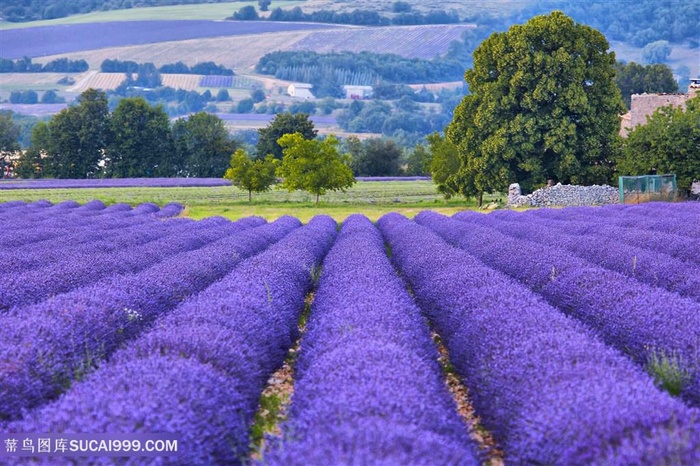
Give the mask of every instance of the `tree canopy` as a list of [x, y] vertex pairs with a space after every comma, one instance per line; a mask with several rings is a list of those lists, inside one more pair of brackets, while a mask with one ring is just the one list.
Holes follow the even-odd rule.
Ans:
[[676, 174], [678, 189], [688, 191], [693, 181], [700, 178], [700, 97], [688, 101], [685, 110], [679, 107], [662, 107], [652, 114], [645, 125], [637, 126], [628, 136], [624, 143], [623, 155], [618, 164], [618, 169], [621, 175], [668, 174]]
[[338, 139], [332, 135], [321, 141], [314, 139], [306, 139], [301, 133], [285, 134], [279, 139], [279, 143], [283, 150], [284, 155], [280, 166], [277, 170], [277, 175], [283, 179], [281, 187], [290, 191], [303, 190], [315, 195], [315, 203], [318, 204], [320, 195], [324, 195], [328, 191], [344, 190], [354, 184], [355, 180], [348, 164], [348, 157], [339, 153], [337, 147], [339, 143]]
[[580, 184], [608, 182], [612, 178], [614, 153], [619, 130], [619, 115], [625, 110], [615, 80], [615, 57], [603, 35], [590, 27], [578, 24], [561, 12], [555, 11], [548, 15], [534, 17], [523, 25], [512, 26], [507, 32], [493, 34], [478, 47], [474, 54], [474, 67], [464, 74], [471, 93], [465, 97], [456, 110], [447, 131], [448, 139], [457, 146], [460, 159], [459, 173], [453, 177], [463, 195], [470, 196], [495, 190], [504, 191], [511, 182], [519, 182], [527, 191], [542, 185], [550, 179], [566, 183]]
[[252, 192], [258, 193], [268, 191], [276, 181], [276, 171], [279, 161], [272, 156], [268, 156], [264, 159], [252, 160], [243, 149], [237, 149], [231, 158], [230, 165], [223, 178], [231, 180], [234, 185], [248, 191], [249, 202], [252, 201]]
[[285, 113], [281, 113], [276, 115], [272, 122], [266, 127], [258, 130], [259, 137], [256, 147], [256, 158], [263, 158], [270, 154], [277, 159], [282, 159], [283, 154], [283, 150], [278, 141], [281, 137], [287, 134], [299, 133], [305, 139], [312, 139], [316, 137], [317, 133], [313, 123], [309, 118], [308, 114], [301, 113], [297, 114]]
[[222, 120], [216, 116], [203, 112], [198, 112], [185, 119], [179, 119], [174, 123], [172, 132], [175, 147], [176, 159], [173, 163], [179, 166], [175, 174], [180, 176], [197, 177], [221, 177], [225, 172], [230, 161], [230, 155], [235, 148], [235, 143], [231, 140]]
[[616, 66], [616, 82], [621, 92], [623, 100], [628, 109], [631, 107], [631, 94], [654, 93], [675, 93], [679, 90], [677, 81], [674, 78], [672, 70], [666, 65], [662, 64], [656, 64], [643, 66], [634, 62], [626, 63], [618, 62]]

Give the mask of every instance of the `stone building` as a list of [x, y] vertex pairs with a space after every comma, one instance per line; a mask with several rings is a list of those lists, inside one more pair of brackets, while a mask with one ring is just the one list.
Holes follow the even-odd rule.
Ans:
[[691, 79], [690, 87], [687, 94], [633, 94], [631, 97], [631, 108], [629, 112], [622, 116], [620, 133], [624, 138], [635, 127], [646, 123], [647, 117], [650, 117], [658, 108], [666, 106], [672, 106], [684, 108], [688, 100], [700, 94], [700, 78]]

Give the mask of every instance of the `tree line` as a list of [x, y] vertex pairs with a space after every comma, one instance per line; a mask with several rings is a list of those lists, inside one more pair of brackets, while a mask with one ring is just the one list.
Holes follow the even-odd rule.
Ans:
[[[431, 10], [426, 13], [411, 10], [411, 5], [404, 2], [395, 2], [394, 15], [390, 17], [382, 15], [375, 10], [358, 9], [348, 12], [341, 12], [333, 10], [318, 10], [306, 13], [299, 6], [289, 9], [275, 8], [266, 19], [270, 21], [295, 22], [307, 22], [372, 26], [409, 25], [444, 24], [453, 24], [461, 22], [459, 16], [455, 11], [448, 12], [441, 9]], [[250, 5], [243, 7], [226, 19], [246, 21], [264, 20], [258, 13], [254, 6]], [[407, 8], [401, 5], [407, 5]]]
[[[206, 62], [199, 62], [191, 67], [180, 61], [175, 63], [165, 64], [156, 69], [158, 72], [164, 74], [186, 74], [209, 75], [234, 76], [234, 72], [230, 69], [210, 61]], [[123, 61], [115, 59], [105, 59], [100, 66], [101, 72], [118, 73], [137, 73], [146, 66], [156, 67], [151, 63], [139, 63], [127, 60]]]
[[74, 105], [63, 110], [46, 122], [39, 122], [33, 127], [30, 146], [22, 155], [15, 171], [21, 177], [81, 178], [120, 177], [220, 177], [224, 174], [231, 154], [238, 145], [230, 137], [221, 120], [215, 116], [202, 112], [177, 120], [171, 125], [168, 115], [161, 106], [152, 106], [141, 97], [124, 98], [110, 113], [106, 94], [91, 88], [81, 94]]
[[[321, 85], [322, 81], [328, 79], [335, 80], [337, 85], [351, 84], [351, 82], [338, 82], [339, 71], [349, 72], [349, 76], [360, 73], [364, 73], [379, 80], [394, 83], [425, 83], [455, 81], [462, 79], [464, 67], [458, 60], [438, 58], [430, 60], [403, 57], [392, 54], [383, 54], [364, 51], [357, 53], [344, 51], [323, 54], [311, 51], [275, 51], [262, 56], [256, 65], [256, 72], [279, 77], [283, 76], [293, 80], [303, 80], [309, 73], [304, 71], [310, 67], [320, 71], [329, 70], [333, 73], [320, 73], [315, 77], [310, 75], [312, 84]], [[295, 74], [291, 74], [295, 69], [300, 70]]]
[[88, 63], [84, 59], [76, 60], [71, 60], [64, 58], [55, 59], [45, 64], [33, 63], [31, 58], [27, 57], [15, 60], [0, 58], [0, 73], [26, 73], [49, 72], [83, 72], [89, 69]]

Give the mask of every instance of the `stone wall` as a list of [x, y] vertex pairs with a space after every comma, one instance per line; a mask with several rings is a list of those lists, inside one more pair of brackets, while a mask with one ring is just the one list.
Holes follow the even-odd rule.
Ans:
[[559, 206], [592, 206], [619, 203], [619, 193], [618, 189], [612, 186], [604, 185], [582, 186], [572, 185], [563, 185], [559, 183], [553, 186], [539, 189], [528, 195], [521, 195], [520, 187], [517, 183], [510, 186], [509, 190], [508, 207], [536, 207]]

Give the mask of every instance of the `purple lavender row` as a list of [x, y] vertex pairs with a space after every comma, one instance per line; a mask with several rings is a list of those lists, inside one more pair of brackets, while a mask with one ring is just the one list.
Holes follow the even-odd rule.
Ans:
[[[115, 354], [113, 358], [83, 381], [74, 385], [64, 396], [10, 427], [11, 432], [110, 432], [114, 433], [169, 432], [180, 434], [182, 450], [177, 457], [159, 459], [170, 464], [245, 464], [249, 448], [249, 429], [262, 391], [270, 374], [280, 366], [297, 336], [297, 321], [304, 307], [305, 298], [312, 286], [312, 274], [330, 246], [336, 233], [336, 222], [329, 217], [317, 216], [305, 226], [297, 229], [265, 251], [243, 262], [220, 281], [185, 302], [172, 312], [156, 321], [152, 329]], [[130, 464], [142, 464], [144, 458], [135, 458]], [[89, 458], [84, 461], [99, 463], [100, 458]]]
[[[16, 273], [10, 272], [0, 275], [3, 285], [0, 291], [0, 313], [13, 307], [24, 306], [36, 303], [53, 295], [91, 284], [102, 278], [114, 275], [137, 272], [176, 254], [198, 248], [217, 240], [226, 234], [234, 233], [239, 230], [239, 225], [223, 225], [208, 223], [178, 223], [167, 235], [143, 236], [137, 230], [131, 238], [125, 235], [128, 247], [96, 253], [90, 251], [76, 252], [63, 261], [53, 262], [40, 267]], [[145, 244], [137, 244], [137, 240], [145, 240]], [[261, 224], [265, 220], [257, 219]]]
[[[533, 212], [533, 215], [557, 219], [570, 219], [587, 220], [593, 218], [604, 218], [607, 223], [622, 227], [655, 231], [696, 239], [700, 238], [700, 229], [691, 227], [700, 221], [700, 215], [689, 212], [670, 208], [662, 215], [657, 208], [649, 208], [645, 204], [638, 206], [627, 206], [617, 209], [600, 209], [590, 208], [586, 209], [570, 208], [562, 209], [562, 212]], [[665, 207], [673, 204], [662, 203]]]
[[668, 233], [634, 228], [628, 228], [612, 225], [603, 219], [595, 220], [576, 217], [570, 220], [553, 222], [549, 219], [529, 214], [529, 212], [519, 213], [508, 211], [498, 211], [488, 214], [500, 220], [518, 223], [526, 218], [528, 222], [535, 223], [566, 232], [573, 235], [588, 235], [596, 237], [616, 239], [624, 243], [649, 250], [664, 253], [680, 260], [694, 264], [700, 264], [700, 242], [691, 238], [685, 238]]
[[381, 235], [366, 217], [354, 214], [346, 220], [333, 247], [326, 258], [296, 366], [294, 393], [288, 421], [283, 426], [284, 440], [268, 448], [263, 454], [262, 464], [279, 465], [334, 464], [438, 464], [471, 465], [479, 464], [474, 446], [468, 440], [466, 426], [459, 420], [456, 407], [441, 377], [438, 354], [424, 320], [387, 257]]
[[185, 230], [190, 227], [203, 228], [209, 225], [214, 226], [212, 222], [208, 221], [196, 223], [190, 219], [176, 219], [166, 222], [153, 222], [147, 226], [136, 219], [108, 219], [109, 223], [97, 221], [88, 228], [84, 228], [74, 232], [21, 246], [0, 250], [0, 262], [3, 266], [0, 272], [0, 283], [10, 275], [16, 275], [49, 264], [55, 267], [60, 267], [61, 262], [74, 260], [80, 257], [91, 257], [95, 254], [117, 253], [122, 249], [145, 244]]
[[[700, 430], [698, 412], [656, 388], [650, 378], [624, 356], [600, 342], [585, 326], [561, 314], [527, 289], [500, 273], [488, 267], [464, 251], [450, 246], [429, 229], [396, 214], [387, 214], [377, 222], [392, 251], [392, 258], [414, 291], [416, 300], [435, 326], [449, 352], [451, 362], [467, 385], [477, 414], [504, 450], [506, 463], [563, 465], [580, 464], [696, 464], [700, 459]], [[440, 219], [424, 218], [422, 223], [437, 224]]]
[[554, 306], [590, 326], [605, 342], [630, 356], [641, 365], [649, 367], [658, 359], [673, 361], [687, 379], [680, 390], [685, 399], [695, 405], [700, 404], [700, 369], [697, 358], [700, 341], [700, 304], [676, 294], [638, 282], [619, 273], [595, 266], [556, 247], [543, 248], [539, 245], [505, 235], [494, 229], [450, 219], [439, 214], [425, 211], [415, 217], [418, 223], [429, 227], [445, 239], [466, 250], [489, 266], [510, 276], [544, 297]]
[[[143, 204], [128, 212], [109, 212], [105, 209], [99, 210], [78, 208], [68, 211], [64, 209], [32, 215], [20, 215], [13, 221], [3, 221], [3, 230], [0, 234], [0, 243], [6, 247], [14, 247], [46, 240], [83, 229], [91, 227], [94, 222], [109, 218], [117, 219], [141, 217], [141, 222], [155, 222], [158, 218], [176, 215], [179, 211], [180, 205], [166, 206], [167, 210], [157, 218], [160, 210], [157, 206], [149, 204]], [[155, 214], [152, 218], [146, 214]]]
[[609, 238], [569, 235], [564, 224], [562, 229], [551, 229], [535, 221], [531, 221], [522, 216], [517, 224], [501, 221], [495, 217], [467, 211], [453, 215], [454, 219], [470, 222], [483, 226], [493, 228], [509, 236], [541, 244], [547, 247], [553, 246], [564, 249], [592, 264], [615, 271], [644, 283], [665, 289], [700, 302], [700, 266], [685, 263], [666, 254], [624, 244], [616, 238]]
[[27, 189], [64, 189], [87, 188], [112, 188], [135, 187], [204, 187], [227, 186], [231, 184], [229, 181], [219, 178], [120, 178], [118, 179], [62, 179], [30, 180], [0, 181], [0, 190]]
[[34, 306], [19, 309], [1, 318], [0, 361], [11, 362], [0, 367], [0, 418], [13, 419], [20, 417], [24, 411], [53, 399], [71, 385], [74, 379], [89, 371], [107, 357], [124, 342], [134, 337], [157, 317], [175, 307], [192, 294], [202, 290], [231, 271], [243, 259], [258, 253], [299, 226], [300, 222], [292, 217], [283, 217], [273, 223], [244, 230], [197, 250], [179, 254], [139, 273], [110, 277], [91, 286], [60, 295]]

